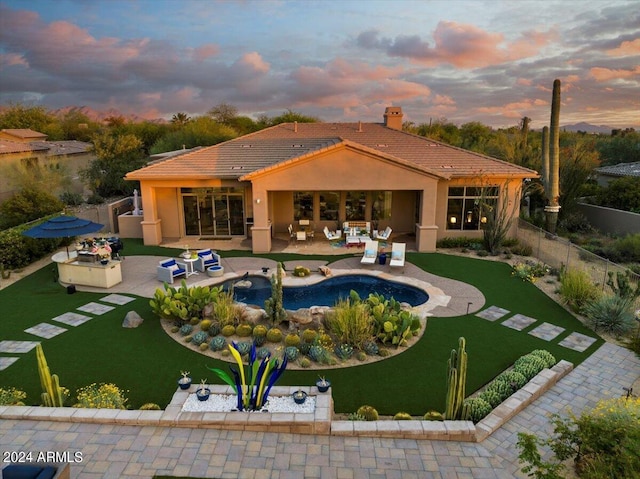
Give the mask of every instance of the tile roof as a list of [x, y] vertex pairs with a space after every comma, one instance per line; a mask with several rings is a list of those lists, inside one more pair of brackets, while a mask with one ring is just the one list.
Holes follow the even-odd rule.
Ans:
[[252, 173], [264, 171], [284, 162], [290, 162], [339, 145], [348, 145], [392, 159], [400, 163], [446, 178], [486, 175], [529, 178], [539, 176], [535, 171], [490, 157], [435, 141], [430, 139], [387, 127], [380, 123], [284, 123], [272, 127], [171, 159], [153, 164], [128, 174], [128, 179], [211, 178], [245, 178]]
[[7, 140], [0, 140], [0, 154], [19, 153], [29, 152], [38, 153], [46, 152], [46, 156], [56, 156], [69, 155], [81, 153], [85, 153], [91, 150], [93, 144], [74, 140], [70, 141], [57, 141], [53, 142], [45, 141], [19, 142]]
[[610, 176], [615, 176], [622, 177], [627, 176], [636, 177], [640, 177], [640, 162], [635, 162], [631, 163], [620, 163], [616, 165], [607, 166], [596, 168], [595, 171], [600, 174]]
[[45, 151], [49, 148], [38, 146], [32, 146], [31, 143], [11, 141], [9, 140], [0, 140], [0, 155], [3, 154], [17, 153], [30, 152]]
[[37, 138], [46, 138], [48, 135], [29, 129], [2, 129], [1, 132], [14, 137], [22, 139]]

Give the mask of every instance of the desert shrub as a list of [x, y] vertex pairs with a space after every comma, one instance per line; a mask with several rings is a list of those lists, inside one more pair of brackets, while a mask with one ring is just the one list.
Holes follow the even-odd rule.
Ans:
[[236, 348], [237, 350], [240, 354], [242, 356], [249, 354], [252, 348], [252, 343], [248, 342], [240, 342], [236, 343]]
[[217, 336], [213, 338], [212, 338], [210, 342], [209, 343], [209, 348], [213, 351], [220, 351], [224, 349], [226, 347], [227, 343], [225, 337], [221, 336]]
[[52, 195], [47, 191], [33, 187], [23, 189], [8, 199], [0, 203], [0, 227], [4, 229], [23, 224], [43, 217], [61, 212], [64, 208], [64, 204], [59, 199]]
[[217, 320], [222, 327], [235, 324], [237, 313], [237, 306], [233, 297], [233, 291], [219, 291], [215, 300], [214, 315], [214, 319]]
[[439, 248], [475, 248], [473, 247], [481, 245], [483, 240], [479, 238], [453, 237], [446, 237], [438, 241], [436, 245]]
[[293, 271], [293, 275], [297, 277], [305, 277], [310, 275], [311, 273], [310, 269], [302, 266], [296, 266]]
[[616, 295], [611, 296], [603, 296], [585, 306], [583, 310], [587, 318], [587, 324], [596, 331], [601, 331], [619, 337], [630, 331], [634, 325], [633, 302], [633, 298], [626, 298]]
[[82, 204], [84, 200], [81, 194], [69, 191], [65, 191], [60, 195], [60, 199], [65, 205], [72, 206], [78, 206]]
[[[502, 381], [508, 384], [513, 384], [517, 390], [521, 388], [528, 382], [526, 377], [521, 373], [517, 371], [513, 370], [509, 370], [502, 373], [497, 376], [493, 381]], [[547, 358], [542, 359], [547, 363]], [[555, 364], [555, 359], [552, 355], [553, 361]]]
[[510, 248], [511, 252], [512, 253], [519, 256], [531, 256], [533, 252], [533, 250], [530, 246], [522, 244], [517, 244], [519, 245], [515, 245]]
[[331, 336], [328, 334], [322, 329], [318, 332], [318, 336], [316, 342], [326, 349], [331, 350], [334, 346], [333, 340]]
[[528, 354], [517, 359], [514, 364], [513, 369], [518, 372], [522, 374], [529, 380], [530, 380], [545, 368], [546, 364], [545, 360], [538, 356]]
[[322, 345], [318, 344], [313, 344], [309, 349], [307, 356], [313, 361], [320, 363], [327, 363], [329, 355], [326, 349]]
[[109, 383], [94, 383], [90, 385], [77, 390], [77, 402], [73, 407], [85, 408], [126, 409], [126, 404], [128, 400], [124, 397], [125, 391], [120, 390], [115, 384]]
[[546, 368], [550, 368], [554, 366], [555, 365], [557, 361], [553, 354], [546, 350], [539, 349], [537, 350], [531, 351], [530, 355], [534, 355], [542, 358], [545, 362], [545, 366]]
[[[530, 434], [519, 433], [517, 446], [520, 452], [519, 457], [521, 462], [527, 464], [522, 470], [530, 476], [544, 478], [550, 477], [557, 478], [564, 477], [564, 463], [571, 458], [581, 479], [603, 479], [607, 478], [628, 479], [640, 477], [640, 398], [616, 398], [602, 400], [591, 410], [584, 411], [579, 418], [571, 413], [567, 419], [553, 414], [551, 421], [554, 430], [552, 437], [542, 439]], [[543, 461], [539, 446], [553, 451], [554, 455], [550, 460]], [[541, 475], [546, 471], [554, 472], [555, 476]]]
[[100, 194], [96, 193], [92, 193], [87, 199], [87, 203], [90, 204], [96, 205], [104, 203], [104, 199]]
[[519, 244], [519, 240], [517, 238], [514, 237], [510, 238], [505, 238], [500, 245], [506, 248], [511, 248]]
[[496, 407], [504, 400], [502, 396], [498, 391], [492, 390], [485, 390], [478, 395], [479, 398], [481, 398], [491, 405], [492, 409]]
[[284, 341], [286, 346], [297, 346], [300, 344], [301, 340], [298, 334], [292, 333], [290, 333], [286, 336]]
[[27, 396], [25, 392], [17, 389], [13, 387], [5, 388], [0, 387], [0, 406], [10, 406], [15, 405], [20, 406], [24, 405], [24, 401]]
[[428, 411], [423, 417], [424, 420], [431, 421], [444, 421], [444, 417], [442, 413], [437, 411]]
[[220, 355], [223, 357], [229, 357], [231, 353], [230, 352], [228, 348], [226, 348], [220, 351]]
[[313, 343], [316, 339], [317, 337], [317, 333], [315, 330], [311, 329], [305, 329], [302, 333], [302, 338], [303, 342], [309, 343]]
[[366, 419], [362, 416], [354, 412], [355, 413], [349, 413], [347, 419], [350, 421], [365, 421]]
[[285, 348], [285, 357], [286, 355], [288, 361], [291, 362], [295, 361], [298, 357], [300, 352], [297, 347], [293, 346], [289, 346]]
[[198, 346], [204, 343], [208, 340], [208, 334], [204, 331], [200, 331], [193, 335], [192, 339], [192, 343]]
[[356, 412], [358, 415], [363, 417], [367, 421], [374, 421], [378, 420], [378, 413], [376, 409], [371, 406], [367, 405], [362, 405], [364, 406], [360, 406]]
[[246, 323], [245, 323], [238, 325], [236, 328], [236, 334], [241, 337], [248, 337], [252, 335], [252, 331], [253, 329], [251, 325]]
[[236, 330], [235, 326], [231, 324], [226, 324], [228, 325], [223, 326], [221, 332], [222, 336], [229, 337], [235, 334]]
[[185, 324], [180, 327], [180, 333], [182, 336], [186, 336], [191, 334], [193, 330], [193, 326], [190, 324]]
[[387, 357], [391, 354], [389, 350], [385, 348], [380, 348], [378, 354], [379, 356], [383, 357]]
[[399, 412], [395, 414], [393, 418], [395, 420], [410, 420], [413, 418], [412, 417], [409, 413], [403, 412]]
[[146, 403], [139, 407], [140, 410], [161, 410], [160, 406], [154, 403]]
[[480, 257], [485, 257], [489, 256], [489, 252], [485, 250], [480, 250], [475, 254]]
[[[515, 389], [509, 383], [501, 381], [493, 381], [487, 386], [485, 391], [490, 392], [490, 395], [494, 393], [498, 395], [500, 399], [497, 404], [499, 404], [511, 396], [515, 391]], [[484, 397], [490, 397], [489, 395]]]
[[580, 312], [588, 303], [597, 299], [600, 293], [598, 289], [593, 283], [588, 273], [582, 270], [575, 269], [563, 272], [560, 277], [560, 285], [559, 292], [564, 302], [575, 312]]
[[283, 335], [281, 330], [277, 328], [273, 328], [269, 329], [266, 336], [267, 340], [268, 341], [272, 343], [278, 343], [282, 341], [282, 337]]
[[189, 324], [192, 324], [190, 325], [195, 326], [199, 324], [200, 320], [200, 318], [196, 317], [192, 317], [191, 319], [190, 317]]
[[492, 405], [485, 400], [481, 397], [477, 397], [473, 398], [468, 398], [464, 400], [463, 405], [463, 414], [474, 423], [478, 422], [488, 415], [492, 410]]
[[327, 321], [328, 328], [342, 344], [347, 344], [357, 347], [361, 347], [365, 341], [370, 340], [374, 333], [374, 321], [370, 315], [368, 305], [360, 301], [352, 301], [349, 299], [340, 299], [334, 307], [334, 312], [328, 316]]

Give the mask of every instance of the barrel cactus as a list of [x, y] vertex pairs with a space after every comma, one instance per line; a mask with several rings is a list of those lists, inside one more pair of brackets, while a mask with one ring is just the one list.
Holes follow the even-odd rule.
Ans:
[[316, 331], [311, 329], [305, 329], [302, 334], [302, 338], [303, 342], [309, 343], [313, 343], [316, 339], [318, 335]]
[[201, 321], [200, 320], [199, 326], [202, 331], [208, 331], [211, 326], [212, 322], [212, 320], [206, 319]]
[[285, 338], [285, 345], [288, 346], [297, 346], [300, 344], [301, 340], [298, 334], [293, 333], [289, 333]]
[[308, 368], [311, 366], [311, 362], [309, 358], [307, 357], [302, 357], [299, 362], [300, 367], [303, 368]]
[[288, 361], [290, 362], [294, 361], [298, 358], [299, 354], [299, 351], [297, 347], [293, 346], [287, 346], [285, 350], [285, 355]]
[[433, 411], [428, 411], [423, 417], [424, 420], [431, 421], [444, 421], [444, 417], [442, 413], [435, 411], [431, 410]]
[[395, 420], [410, 420], [413, 418], [412, 417], [409, 413], [403, 412], [399, 412], [395, 414], [393, 418]]
[[378, 413], [376, 409], [371, 406], [367, 405], [362, 405], [364, 406], [359, 407], [356, 413], [360, 416], [364, 417], [366, 421], [374, 421], [378, 420]]
[[236, 330], [234, 325], [228, 324], [223, 327], [221, 331], [221, 334], [226, 337], [229, 337], [235, 334]]
[[208, 331], [209, 336], [214, 337], [220, 334], [221, 330], [221, 327], [218, 321], [212, 321], [207, 331]]
[[268, 341], [274, 343], [278, 343], [282, 341], [282, 332], [280, 329], [276, 328], [272, 328], [268, 330], [266, 337]]
[[248, 337], [252, 335], [252, 331], [253, 329], [251, 325], [246, 323], [245, 323], [238, 325], [236, 329], [236, 334], [241, 337]]
[[262, 325], [257, 325], [253, 328], [252, 335], [254, 338], [259, 337], [266, 337], [267, 333], [267, 329], [266, 326]]

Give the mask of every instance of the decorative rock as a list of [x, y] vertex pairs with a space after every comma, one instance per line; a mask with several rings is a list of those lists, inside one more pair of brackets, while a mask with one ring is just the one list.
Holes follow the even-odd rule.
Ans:
[[210, 304], [207, 304], [203, 307], [202, 314], [204, 318], [209, 318], [213, 316], [214, 310], [214, 304], [212, 303], [208, 303]]
[[123, 321], [122, 326], [124, 328], [137, 328], [143, 322], [143, 318], [139, 314], [134, 311], [129, 311], [126, 315]]
[[332, 272], [330, 268], [326, 266], [320, 266], [319, 269], [320, 272], [323, 276], [328, 277], [332, 275]]
[[313, 319], [310, 308], [301, 308], [291, 314], [290, 323], [296, 323], [299, 325], [307, 325], [311, 323]]
[[261, 320], [266, 319], [267, 315], [265, 310], [263, 309], [246, 306], [243, 310], [241, 315], [242, 321], [254, 325], [258, 324]]
[[234, 288], [246, 289], [251, 288], [252, 284], [253, 283], [249, 280], [241, 280], [233, 284]]

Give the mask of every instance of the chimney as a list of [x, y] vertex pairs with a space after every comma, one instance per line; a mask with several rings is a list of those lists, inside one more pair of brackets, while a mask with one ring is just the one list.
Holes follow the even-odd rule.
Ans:
[[403, 115], [401, 107], [386, 107], [384, 115], [384, 126], [394, 129], [398, 130], [402, 130], [402, 123]]
[[294, 121], [294, 132], [297, 133], [298, 131], [298, 122], [296, 121]]

